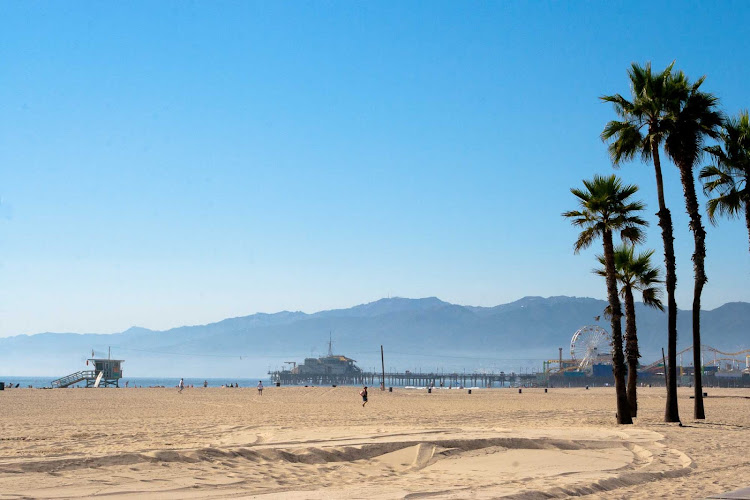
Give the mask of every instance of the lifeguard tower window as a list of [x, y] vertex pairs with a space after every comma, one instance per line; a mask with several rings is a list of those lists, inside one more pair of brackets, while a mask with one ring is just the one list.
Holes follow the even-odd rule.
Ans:
[[119, 386], [119, 381], [122, 377], [122, 373], [121, 364], [124, 360], [104, 359], [91, 359], [90, 362], [95, 367], [94, 380], [101, 372], [103, 375], [99, 386]]
[[100, 359], [94, 359], [94, 364], [96, 372], [102, 372], [104, 373], [103, 377], [106, 379], [112, 379], [112, 380], [121, 378], [122, 376], [121, 364], [122, 360]]

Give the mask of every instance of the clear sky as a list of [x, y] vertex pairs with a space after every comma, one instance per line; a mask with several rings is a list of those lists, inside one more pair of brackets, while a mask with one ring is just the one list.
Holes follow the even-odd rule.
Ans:
[[[530, 295], [606, 296], [603, 279], [590, 274], [598, 248], [575, 256], [571, 250], [577, 233], [559, 214], [576, 206], [569, 189], [596, 174], [613, 172], [599, 133], [614, 113], [598, 96], [629, 91], [626, 71], [630, 63], [651, 61], [658, 70], [673, 60], [693, 79], [706, 74], [705, 90], [716, 93], [729, 114], [750, 106], [750, 2], [671, 2], [274, 2], [6, 2], [0, 9], [0, 336], [47, 331], [116, 332], [134, 325], [160, 329], [261, 312], [341, 308], [390, 296], [415, 297], [434, 296], [458, 304], [492, 306]], [[748, 237], [742, 221], [724, 221], [708, 230], [708, 277], [702, 303], [708, 310], [729, 301], [750, 301]], [[678, 305], [687, 310], [692, 302], [692, 242], [676, 169], [666, 164], [667, 203], [673, 211], [678, 263]], [[647, 244], [662, 258], [652, 166], [635, 162], [618, 171], [626, 181], [639, 184], [652, 226]]]

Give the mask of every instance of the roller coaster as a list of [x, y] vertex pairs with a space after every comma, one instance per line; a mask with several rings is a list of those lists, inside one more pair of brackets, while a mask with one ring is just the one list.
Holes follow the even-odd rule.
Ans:
[[[742, 358], [744, 355], [744, 362], [745, 366], [743, 371], [750, 372], [750, 349], [746, 349], [735, 352], [725, 352], [702, 343], [701, 347], [702, 359], [706, 358], [705, 354], [709, 354], [708, 359], [713, 358], [713, 365], [718, 367], [720, 362], [724, 362], [727, 367], [731, 370], [741, 370], [740, 366], [743, 362]], [[642, 367], [642, 371], [651, 373], [659, 370], [663, 370], [663, 360], [656, 360], [658, 361]], [[682, 355], [693, 350], [693, 346], [690, 346], [677, 353], [681, 373], [683, 368]], [[706, 362], [701, 362], [704, 366]]]

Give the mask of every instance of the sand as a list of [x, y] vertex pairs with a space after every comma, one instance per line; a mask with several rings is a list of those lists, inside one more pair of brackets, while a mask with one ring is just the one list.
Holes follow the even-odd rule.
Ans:
[[613, 388], [573, 389], [524, 389], [522, 395], [515, 389], [467, 390], [411, 390], [395, 388], [393, 393], [370, 390], [370, 403], [363, 409], [355, 387], [270, 387], [260, 397], [255, 389], [193, 388], [180, 393], [175, 389], [16, 389], [0, 392], [0, 498], [78, 498], [85, 497], [152, 498], [256, 498], [365, 499], [418, 498], [436, 499], [545, 498], [699, 498], [750, 486], [750, 389], [707, 389], [706, 421], [692, 421], [691, 389], [680, 388], [680, 408], [684, 426], [662, 423], [665, 397], [663, 388], [641, 388], [640, 415], [633, 426], [616, 426]]

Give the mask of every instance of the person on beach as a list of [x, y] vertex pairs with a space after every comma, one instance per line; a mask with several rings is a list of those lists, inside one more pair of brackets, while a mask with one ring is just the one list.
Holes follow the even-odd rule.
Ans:
[[204, 380], [203, 387], [206, 388], [207, 388], [208, 383], [207, 380]]
[[182, 392], [184, 388], [184, 380], [182, 377], [179, 383], [179, 391], [177, 392]]
[[362, 406], [364, 407], [368, 401], [367, 386], [364, 386], [362, 390], [359, 393], [362, 398], [363, 401]]
[[262, 381], [259, 381], [257, 386], [259, 395], [262, 396], [263, 386]]

